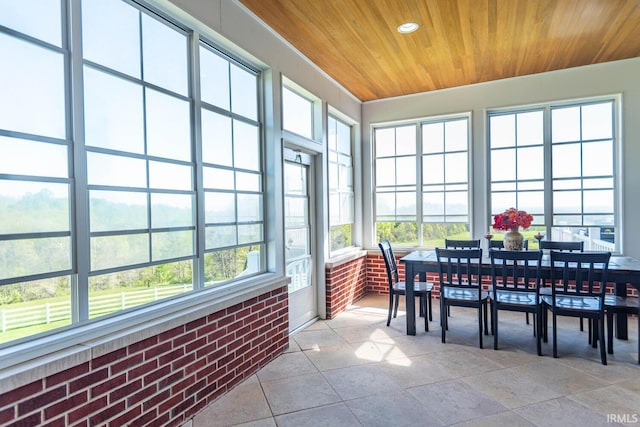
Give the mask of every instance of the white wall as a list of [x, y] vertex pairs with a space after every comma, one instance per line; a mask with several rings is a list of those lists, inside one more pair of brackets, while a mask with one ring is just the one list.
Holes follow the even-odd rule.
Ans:
[[[486, 166], [486, 110], [492, 109], [577, 99], [605, 95], [622, 94], [622, 131], [621, 135], [622, 149], [622, 178], [621, 197], [623, 209], [622, 214], [622, 252], [627, 256], [640, 257], [640, 166], [640, 58], [625, 60], [490, 82], [431, 92], [364, 103], [362, 109], [363, 165], [371, 165], [371, 124], [413, 118], [418, 118], [466, 112], [472, 112], [473, 188], [474, 216], [474, 238], [480, 238], [489, 227], [486, 200], [488, 172]], [[364, 212], [370, 214], [365, 220], [366, 227], [372, 224], [372, 208], [365, 203]], [[372, 194], [371, 181], [364, 178], [364, 194]], [[364, 243], [373, 245], [373, 236], [367, 236]], [[365, 178], [372, 173], [365, 168]]]

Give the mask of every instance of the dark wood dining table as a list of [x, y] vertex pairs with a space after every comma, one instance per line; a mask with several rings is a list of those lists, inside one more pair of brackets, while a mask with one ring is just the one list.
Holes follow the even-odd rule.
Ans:
[[[413, 289], [414, 277], [418, 275], [420, 281], [426, 281], [426, 273], [438, 273], [438, 265], [435, 250], [417, 250], [399, 259], [405, 268], [406, 296], [406, 325], [407, 335], [416, 335], [415, 300]], [[634, 258], [622, 256], [612, 256], [610, 261], [607, 281], [615, 283], [615, 293], [619, 296], [627, 296], [627, 284], [631, 285], [640, 292], [640, 260]], [[618, 339], [627, 339], [628, 335], [626, 315], [617, 315], [616, 320], [616, 335]], [[491, 276], [491, 266], [488, 254], [483, 250], [481, 275]], [[549, 278], [551, 269], [548, 253], [543, 256], [543, 277]]]

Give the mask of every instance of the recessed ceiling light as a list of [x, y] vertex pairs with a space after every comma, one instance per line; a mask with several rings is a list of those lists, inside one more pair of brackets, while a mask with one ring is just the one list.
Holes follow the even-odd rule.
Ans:
[[397, 27], [397, 31], [403, 34], [407, 34], [413, 32], [418, 29], [419, 25], [417, 23], [413, 22], [407, 22], [402, 24]]

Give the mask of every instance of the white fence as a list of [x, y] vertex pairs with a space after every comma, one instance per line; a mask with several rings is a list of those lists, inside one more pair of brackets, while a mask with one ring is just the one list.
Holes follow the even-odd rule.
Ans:
[[[192, 290], [192, 284], [183, 284], [183, 285], [159, 287], [93, 297], [89, 297], [89, 317], [95, 317], [122, 310], [131, 307], [151, 302]], [[71, 305], [69, 300], [64, 302], [47, 303], [18, 308], [9, 308], [0, 310], [0, 331], [5, 332], [9, 330], [67, 320], [71, 320]]]
[[584, 241], [584, 249], [588, 251], [605, 251], [613, 252], [615, 249], [615, 244], [601, 239], [600, 238], [599, 228], [589, 228], [589, 236], [578, 233], [574, 233], [571, 229], [562, 230], [564, 229], [554, 229], [552, 237], [550, 240], [569, 241], [577, 240], [580, 241]]

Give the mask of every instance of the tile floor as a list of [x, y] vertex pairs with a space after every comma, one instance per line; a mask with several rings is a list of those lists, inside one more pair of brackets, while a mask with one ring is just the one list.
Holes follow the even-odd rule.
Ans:
[[526, 325], [522, 313], [500, 312], [500, 350], [493, 351], [493, 336], [485, 336], [485, 349], [478, 349], [475, 311], [471, 309], [453, 308], [446, 344], [441, 344], [437, 312], [430, 326], [431, 332], [418, 331], [415, 337], [404, 335], [405, 318], [403, 312], [386, 327], [386, 296], [367, 296], [332, 320], [317, 322], [292, 336], [288, 351], [199, 413], [185, 425], [189, 427], [256, 426], [497, 426], [585, 426], [640, 425], [640, 368], [637, 364], [636, 318], [629, 321], [631, 342], [614, 340], [615, 355], [609, 355], [609, 366], [600, 365], [599, 352], [587, 343], [587, 332], [580, 332], [577, 319], [563, 319], [559, 331], [559, 359], [551, 358], [551, 343], [543, 344], [543, 357], [537, 356], [531, 327]]

